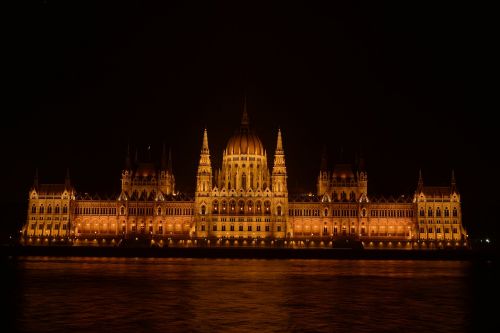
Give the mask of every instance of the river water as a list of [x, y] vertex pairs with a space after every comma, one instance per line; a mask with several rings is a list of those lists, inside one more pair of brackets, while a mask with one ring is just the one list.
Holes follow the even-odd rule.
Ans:
[[496, 321], [487, 303], [495, 280], [491, 263], [459, 261], [337, 260], [257, 260], [233, 259], [102, 258], [21, 257], [7, 259], [3, 264], [5, 270], [2, 284], [5, 327], [10, 331], [27, 332], [291, 332], [407, 332], [468, 332], [495, 325]]

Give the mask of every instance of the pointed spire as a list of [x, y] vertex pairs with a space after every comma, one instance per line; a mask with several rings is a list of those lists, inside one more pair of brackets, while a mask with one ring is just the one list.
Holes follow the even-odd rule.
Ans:
[[279, 127], [278, 129], [277, 144], [276, 148], [276, 152], [280, 152], [283, 153], [283, 149], [282, 140], [281, 131]]
[[172, 161], [172, 152], [171, 147], [169, 147], [168, 160], [168, 162], [167, 167], [170, 174], [174, 173], [173, 172]]
[[162, 147], [161, 164], [161, 170], [166, 170], [167, 168], [167, 162], [166, 147], [164, 142], [163, 141]]
[[204, 133], [202, 147], [201, 153], [204, 154], [208, 154], [209, 152], [208, 139], [207, 130], [205, 126]]
[[148, 157], [148, 162], [151, 162], [152, 161], [151, 156], [151, 146], [149, 143], [147, 147]]
[[127, 152], [125, 162], [125, 168], [126, 170], [130, 170], [132, 167], [131, 159], [130, 154], [130, 146], [128, 143], [127, 148]]
[[455, 176], [454, 169], [452, 169], [451, 178], [451, 190], [452, 192], [456, 192], [457, 191], [456, 182]]
[[419, 178], [417, 187], [417, 191], [420, 192], [423, 190], [423, 181], [422, 172], [420, 168], [419, 171]]
[[39, 184], [38, 168], [35, 169], [34, 182], [34, 188], [38, 188]]
[[134, 161], [135, 164], [138, 164], [138, 150], [136, 146]]
[[241, 124], [241, 128], [248, 128], [249, 124], [249, 119], [247, 109], [247, 101], [246, 94], [245, 94], [244, 98], [243, 115], [242, 113]]
[[323, 145], [322, 157], [321, 158], [320, 171], [327, 171], [327, 150], [326, 145]]
[[66, 169], [65, 183], [65, 187], [68, 188], [71, 186], [70, 175], [69, 168]]

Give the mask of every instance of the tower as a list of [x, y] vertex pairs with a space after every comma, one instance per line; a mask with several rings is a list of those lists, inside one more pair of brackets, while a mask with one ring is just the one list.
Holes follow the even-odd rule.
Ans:
[[196, 196], [208, 196], [211, 190], [212, 186], [212, 171], [210, 157], [208, 142], [207, 130], [205, 128], [204, 133], [202, 147], [200, 155], [200, 159], [198, 168], [197, 177]]
[[281, 131], [279, 128], [278, 133], [276, 151], [275, 150], [274, 164], [272, 172], [272, 190], [275, 197], [286, 197], [288, 192], [287, 191], [287, 175], [285, 161], [285, 156], [283, 148], [282, 141]]
[[329, 179], [330, 177], [327, 166], [327, 155], [326, 146], [324, 146], [321, 160], [320, 171], [318, 176], [317, 187], [317, 195], [320, 196], [325, 194], [329, 189]]

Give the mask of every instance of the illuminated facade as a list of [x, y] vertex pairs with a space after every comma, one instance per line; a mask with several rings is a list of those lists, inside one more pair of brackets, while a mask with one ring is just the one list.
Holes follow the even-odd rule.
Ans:
[[239, 130], [230, 138], [224, 151], [220, 170], [212, 170], [207, 129], [204, 130], [194, 198], [175, 191], [175, 178], [173, 174], [171, 154], [167, 156], [164, 146], [159, 169], [152, 163], [140, 162], [136, 155], [133, 162], [128, 151], [121, 180], [121, 192], [117, 197], [105, 198], [77, 193], [67, 173], [65, 184], [38, 184], [38, 174], [29, 195], [27, 221], [22, 230], [21, 243], [38, 245], [50, 242], [71, 242], [75, 245], [117, 245], [127, 239], [145, 239], [157, 246], [173, 245], [180, 246], [243, 246], [330, 247], [338, 240], [353, 240], [367, 248], [423, 248], [468, 246], [467, 235], [462, 223], [460, 197], [453, 174], [449, 187], [425, 187], [420, 173], [415, 195], [387, 199], [371, 197], [368, 193], [368, 177], [362, 158], [355, 164], [337, 163], [330, 171], [324, 154], [317, 182], [317, 192], [289, 196], [282, 133], [278, 129], [272, 169], [268, 167], [267, 152], [259, 138], [250, 126], [245, 106]]

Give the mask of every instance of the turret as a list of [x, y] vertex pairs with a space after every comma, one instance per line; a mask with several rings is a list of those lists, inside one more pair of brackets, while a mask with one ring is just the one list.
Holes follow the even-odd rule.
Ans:
[[210, 157], [208, 142], [207, 130], [205, 128], [204, 133], [202, 147], [200, 155], [200, 158], [197, 175], [197, 179], [196, 196], [203, 196], [207, 195], [212, 188], [212, 173]]
[[326, 145], [325, 147], [324, 145], [321, 159], [320, 170], [318, 177], [317, 188], [317, 194], [320, 196], [326, 193], [329, 189], [329, 180], [330, 176], [328, 171], [327, 158], [327, 154]]
[[69, 168], [66, 169], [65, 183], [65, 187], [68, 191], [71, 187], [71, 182], [70, 177]]
[[285, 161], [285, 156], [282, 143], [282, 138], [280, 128], [278, 131], [276, 151], [275, 152], [274, 164], [272, 174], [272, 189], [275, 196], [287, 196], [287, 175]]

